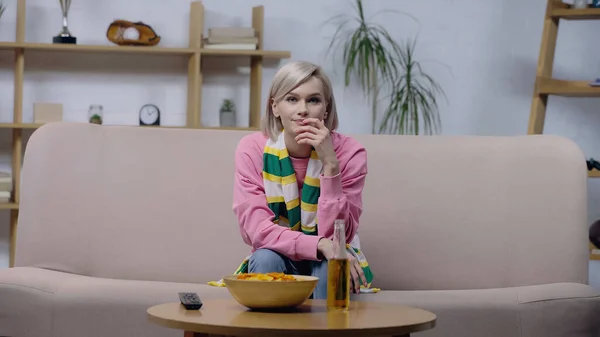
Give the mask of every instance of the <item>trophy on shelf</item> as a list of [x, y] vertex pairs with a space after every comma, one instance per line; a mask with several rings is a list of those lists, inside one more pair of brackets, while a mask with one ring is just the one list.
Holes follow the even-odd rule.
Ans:
[[63, 24], [62, 31], [57, 36], [53, 37], [53, 43], [64, 44], [76, 44], [77, 39], [72, 35], [68, 28], [68, 12], [71, 4], [71, 0], [58, 0], [61, 6], [63, 17], [63, 21], [62, 19]]

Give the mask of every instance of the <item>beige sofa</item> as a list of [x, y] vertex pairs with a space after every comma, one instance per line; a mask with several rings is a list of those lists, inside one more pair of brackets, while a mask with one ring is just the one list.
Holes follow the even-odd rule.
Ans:
[[[232, 209], [233, 153], [237, 143], [248, 132], [104, 126], [90, 124], [60, 123], [46, 125], [33, 133], [27, 147], [22, 174], [22, 192], [15, 268], [0, 270], [0, 336], [16, 337], [181, 336], [181, 332], [160, 327], [147, 320], [146, 309], [155, 304], [177, 300], [177, 291], [194, 291], [204, 299], [230, 296], [225, 288], [210, 287], [205, 283], [232, 272], [250, 249], [242, 243]], [[600, 329], [600, 294], [588, 286], [586, 167], [582, 153], [571, 141], [551, 136], [485, 137], [464, 136], [422, 137], [360, 135], [356, 136], [368, 149], [369, 167], [360, 234], [361, 245], [375, 273], [375, 286], [384, 289], [378, 294], [360, 294], [359, 300], [389, 302], [422, 307], [438, 315], [437, 328], [416, 336], [506, 337], [513, 336], [597, 336]]]

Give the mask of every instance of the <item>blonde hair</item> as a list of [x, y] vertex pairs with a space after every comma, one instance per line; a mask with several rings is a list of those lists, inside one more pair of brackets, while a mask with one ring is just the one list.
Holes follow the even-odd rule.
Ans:
[[334, 96], [330, 80], [321, 67], [305, 61], [295, 61], [286, 64], [278, 70], [272, 82], [266, 106], [266, 112], [262, 120], [262, 129], [263, 133], [274, 141], [282, 131], [283, 127], [280, 117], [276, 117], [273, 113], [272, 108], [272, 100], [278, 102], [284, 98], [287, 94], [313, 77], [319, 79], [322, 83], [324, 98], [327, 104], [326, 111], [327, 115], [324, 121], [325, 125], [331, 132], [338, 128], [338, 118]]

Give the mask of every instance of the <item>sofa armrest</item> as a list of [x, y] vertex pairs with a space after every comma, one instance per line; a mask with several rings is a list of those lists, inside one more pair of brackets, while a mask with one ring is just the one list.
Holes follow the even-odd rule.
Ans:
[[66, 282], [71, 276], [70, 274], [60, 273], [42, 270], [37, 268], [17, 267], [17, 268], [0, 269], [0, 336], [49, 336], [52, 328], [52, 311], [56, 293], [62, 283]]
[[31, 267], [20, 267], [0, 271], [0, 336], [38, 337], [45, 336], [78, 337], [85, 331], [86, 337], [115, 336], [136, 336], [155, 337], [181, 336], [181, 332], [156, 325], [147, 319], [147, 308], [162, 303], [178, 301], [178, 292], [197, 292], [202, 299], [229, 297], [229, 293], [226, 288], [214, 287], [202, 284], [124, 280], [90, 277]]
[[522, 336], [556, 336], [575, 337], [600, 336], [600, 293], [587, 285], [568, 283], [561, 283], [536, 286], [520, 287], [517, 292]]

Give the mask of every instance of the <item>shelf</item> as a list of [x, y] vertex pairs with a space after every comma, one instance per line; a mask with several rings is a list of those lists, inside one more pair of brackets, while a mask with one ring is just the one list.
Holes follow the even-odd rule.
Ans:
[[14, 209], [18, 209], [19, 207], [19, 205], [15, 203], [0, 203], [0, 210]]
[[547, 78], [538, 78], [537, 93], [544, 95], [551, 95], [571, 97], [600, 97], [600, 87], [590, 87], [587, 81], [570, 81]]
[[191, 48], [171, 48], [142, 46], [125, 46], [93, 45], [81, 45], [61, 44], [39, 43], [25, 43], [20, 45], [26, 50], [36, 50], [51, 51], [70, 52], [93, 53], [124, 53], [147, 54], [166, 55], [187, 56], [195, 54], [195, 49]]
[[[0, 123], [0, 129], [36, 129], [42, 126], [44, 124], [26, 123]], [[221, 130], [247, 131], [259, 131], [259, 128], [247, 127], [205, 127], [201, 126], [195, 129]], [[188, 128], [185, 126], [172, 126], [164, 125], [162, 126], [145, 126], [143, 127], [158, 128]], [[138, 125], [109, 125], [103, 125], [108, 127], [113, 126], [142, 127]], [[86, 121], [81, 123], [87, 123]]]
[[149, 126], [129, 125], [103, 125], [108, 127], [113, 126], [135, 127], [156, 128], [167, 128], [190, 129], [194, 129], [217, 130], [223, 130], [244, 131], [257, 131], [261, 130], [259, 128], [245, 127], [209, 127], [201, 126], [197, 127], [175, 126]]
[[600, 254], [594, 254], [590, 253], [589, 258], [591, 260], [593, 260], [600, 261]]
[[566, 8], [556, 8], [551, 12], [551, 17], [569, 20], [596, 20], [600, 19], [600, 8], [588, 8], [584, 9]]
[[260, 131], [260, 129], [259, 128], [245, 127], [200, 127], [200, 129], [215, 130], [219, 130], [246, 131]]
[[0, 123], [0, 129], [36, 129], [42, 126], [44, 124], [24, 123]]
[[0, 49], [19, 49], [44, 51], [67, 52], [90, 53], [126, 53], [143, 54], [166, 55], [188, 56], [193, 54], [197, 51], [192, 48], [170, 48], [156, 47], [134, 46], [87, 45], [71, 44], [32, 43], [0, 42]]
[[143, 46], [126, 46], [94, 45], [83, 45], [40, 43], [27, 43], [5, 42], [0, 42], [0, 50], [12, 50], [21, 49], [34, 51], [92, 53], [127, 54], [173, 55], [174, 56], [191, 56], [198, 52], [203, 55], [210, 56], [256, 56], [272, 58], [290, 58], [291, 54], [289, 51], [253, 50], [234, 50], [182, 48], [147, 47]]
[[588, 177], [591, 178], [600, 178], [600, 171], [596, 170], [591, 170], [593, 171], [588, 171]]
[[0, 50], [12, 50], [16, 49], [16, 44], [12, 42], [0, 42]]
[[291, 53], [286, 51], [280, 51], [258, 50], [233, 50], [211, 49], [206, 49], [202, 48], [200, 51], [201, 55], [222, 56], [258, 56], [274, 58], [289, 58], [291, 55]]

